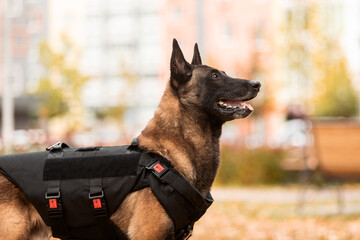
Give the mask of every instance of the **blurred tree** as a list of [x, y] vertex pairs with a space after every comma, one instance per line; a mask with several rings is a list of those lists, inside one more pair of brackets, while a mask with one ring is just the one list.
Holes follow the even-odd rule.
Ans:
[[120, 142], [112, 143], [113, 144], [123, 144], [122, 141], [127, 142], [131, 141], [133, 137], [131, 131], [129, 131], [128, 126], [124, 121], [124, 116], [126, 112], [136, 104], [133, 100], [136, 90], [135, 86], [138, 81], [139, 77], [130, 70], [129, 66], [124, 62], [120, 61], [119, 68], [119, 72], [116, 76], [117, 80], [121, 83], [121, 87], [119, 87], [119, 91], [117, 96], [117, 100], [110, 106], [103, 106], [100, 108], [93, 109], [96, 119], [98, 120], [96, 124], [98, 128], [103, 128], [113, 126], [120, 132]]
[[128, 99], [131, 99], [131, 96], [135, 90], [134, 87], [138, 80], [138, 76], [128, 70], [128, 68], [125, 63], [121, 63], [119, 69], [121, 69], [121, 72], [118, 77], [122, 80], [124, 85], [126, 85], [121, 89], [124, 90], [120, 92], [119, 99], [115, 106], [105, 106], [100, 109], [95, 109], [95, 114], [98, 119], [103, 120], [107, 118], [114, 119], [118, 121], [120, 125], [122, 125], [121, 120], [122, 120], [125, 113], [129, 108], [129, 104]]
[[[286, 43], [279, 41], [276, 43], [280, 50], [278, 53], [283, 61], [283, 66], [285, 70], [285, 78], [283, 86], [287, 95], [293, 101], [308, 102], [308, 108], [314, 116], [340, 116], [349, 117], [357, 115], [358, 98], [347, 69], [345, 57], [340, 48], [338, 41], [341, 28], [334, 30], [335, 26], [331, 25], [330, 22], [340, 21], [340, 19], [331, 19], [337, 16], [341, 16], [341, 14], [334, 15], [334, 12], [327, 12], [330, 8], [321, 8], [319, 2], [313, 1], [308, 4], [302, 4], [299, 0], [299, 4], [294, 6], [286, 11], [286, 21], [281, 27], [281, 32]], [[334, 9], [340, 11], [343, 9]]]
[[313, 94], [314, 113], [312, 113], [316, 116], [333, 116], [352, 117], [357, 115], [358, 103], [358, 97], [356, 91], [352, 85], [352, 83], [347, 71], [344, 58], [337, 61], [333, 62], [325, 61], [321, 63], [324, 66], [320, 69], [323, 71], [315, 83], [314, 96]]
[[73, 131], [83, 127], [83, 119], [85, 112], [84, 106], [81, 101], [81, 92], [84, 85], [89, 78], [89, 77], [83, 75], [78, 71], [77, 67], [74, 47], [66, 37], [63, 37], [63, 53], [57, 53], [50, 47], [48, 43], [44, 42], [40, 44], [40, 62], [44, 68], [44, 74], [39, 81], [38, 87], [33, 93], [39, 102], [39, 110], [38, 117], [46, 123], [44, 127], [47, 132], [48, 130], [48, 124], [50, 119], [56, 119], [64, 124], [62, 125], [64, 136], [69, 136]]
[[319, 5], [314, 3], [310, 6], [309, 27], [309, 31], [313, 40], [313, 50], [310, 54], [314, 69], [312, 73], [312, 76], [314, 80], [314, 86], [311, 101], [313, 105], [313, 115], [315, 116], [352, 117], [357, 115], [358, 103], [359, 100], [355, 89], [352, 84], [351, 78], [347, 69], [346, 60], [337, 40], [338, 36], [332, 34], [327, 31], [326, 26], [321, 26], [322, 22]]

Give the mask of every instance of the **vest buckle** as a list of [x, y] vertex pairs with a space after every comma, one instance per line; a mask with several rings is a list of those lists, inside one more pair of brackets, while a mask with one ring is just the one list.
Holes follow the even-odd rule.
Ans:
[[165, 173], [169, 170], [168, 167], [163, 164], [162, 164], [158, 161], [154, 163], [147, 167], [146, 168], [152, 171], [152, 173], [156, 176], [161, 180], [161, 177], [165, 175]]
[[56, 192], [58, 193], [48, 193], [48, 191], [45, 195], [45, 199], [47, 200], [47, 208], [48, 214], [50, 218], [58, 218], [63, 216], [62, 211], [62, 205], [60, 199], [60, 191]]
[[66, 143], [60, 142], [58, 142], [54, 144], [53, 145], [46, 148], [46, 151], [50, 151], [50, 152], [54, 150], [62, 150], [64, 148], [69, 148], [69, 147]]
[[104, 192], [102, 191], [98, 193], [89, 193], [89, 198], [91, 206], [91, 209], [93, 213], [94, 217], [103, 217], [107, 216], [107, 210], [105, 201], [104, 196]]

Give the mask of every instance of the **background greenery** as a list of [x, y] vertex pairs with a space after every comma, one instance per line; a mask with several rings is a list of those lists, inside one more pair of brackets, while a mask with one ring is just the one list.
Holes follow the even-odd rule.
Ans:
[[281, 162], [284, 158], [286, 154], [285, 150], [267, 148], [265, 147], [253, 149], [241, 148], [235, 148], [228, 146], [223, 146], [221, 152], [221, 160], [220, 165], [216, 179], [216, 185], [235, 185], [270, 184], [283, 183], [285, 179], [286, 173], [281, 166]]

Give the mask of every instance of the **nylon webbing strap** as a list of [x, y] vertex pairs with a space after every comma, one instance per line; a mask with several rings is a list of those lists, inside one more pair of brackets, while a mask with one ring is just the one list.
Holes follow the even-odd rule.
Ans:
[[53, 180], [48, 182], [48, 186], [46, 195], [49, 196], [56, 196], [60, 197], [60, 182], [61, 184], [60, 180]]
[[94, 179], [90, 179], [89, 188], [89, 198], [91, 206], [92, 211], [95, 218], [107, 217], [107, 210], [105, 201], [104, 194], [102, 187], [102, 178], [96, 178]]
[[156, 176], [163, 182], [171, 186], [184, 197], [194, 206], [196, 207], [199, 219], [203, 215], [206, 210], [212, 203], [213, 199], [210, 193], [205, 197], [196, 189], [183, 177], [175, 170], [171, 167], [165, 166], [170, 163], [164, 163], [164, 158], [158, 155], [150, 156], [147, 154], [143, 154], [140, 158], [140, 163], [142, 164], [152, 171], [152, 173]]
[[103, 191], [102, 188], [102, 178], [93, 178], [95, 179], [90, 179], [90, 181], [89, 185], [90, 189], [89, 191], [90, 195], [93, 195], [101, 193]]
[[[51, 227], [52, 231], [54, 237], [63, 238], [67, 238], [72, 236], [68, 228], [63, 215], [63, 208], [61, 198], [61, 180], [52, 180], [48, 182], [48, 186], [47, 191], [45, 195], [45, 198], [47, 202], [48, 215], [52, 223]], [[48, 159], [51, 160], [55, 158], [60, 158], [64, 155], [62, 149], [63, 145], [58, 143], [56, 148], [54, 148], [54, 145], [46, 149], [49, 151]]]
[[61, 199], [60, 184], [60, 180], [55, 180], [49, 182], [47, 191], [45, 197], [47, 201], [47, 206], [49, 218], [51, 219], [52, 223], [51, 227], [53, 234], [54, 237], [58, 237], [63, 238], [72, 236], [65, 222], [64, 216], [63, 215], [63, 211]]
[[47, 201], [47, 206], [48, 214], [50, 218], [62, 218], [63, 216], [62, 209], [62, 205], [60, 197], [61, 197], [60, 188], [60, 180], [49, 181], [47, 190], [45, 194], [45, 198]]
[[114, 225], [109, 219], [108, 215], [103, 187], [102, 178], [97, 178], [93, 179], [89, 179], [89, 197], [91, 208], [93, 215], [96, 219], [100, 228], [102, 235], [102, 239], [111, 240], [126, 239], [117, 232]]
[[[140, 164], [148, 169], [159, 179], [162, 190], [158, 190], [159, 184], [154, 182], [154, 190], [152, 185], [152, 190], [174, 223], [176, 239], [180, 240], [187, 239], [191, 236], [193, 224], [205, 213], [207, 209], [212, 203], [213, 199], [210, 193], [205, 197], [172, 167], [170, 162], [158, 155], [147, 153], [143, 153], [140, 158]], [[163, 200], [163, 194], [165, 194], [167, 200]], [[186, 211], [187, 214], [184, 214], [180, 211]]]
[[[209, 194], [205, 199], [202, 194], [196, 189], [187, 181], [172, 170], [170, 170], [164, 174], [161, 178], [162, 180], [171, 186], [184, 196], [188, 201], [190, 201], [193, 206], [197, 208], [196, 214], [197, 213], [196, 219], [197, 218], [199, 218], [203, 215], [208, 207], [212, 204], [213, 200], [213, 199], [210, 193]], [[199, 220], [197, 219], [194, 221]]]

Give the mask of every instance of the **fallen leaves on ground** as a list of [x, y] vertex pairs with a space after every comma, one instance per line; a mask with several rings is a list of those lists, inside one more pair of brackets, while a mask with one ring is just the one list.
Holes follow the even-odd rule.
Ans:
[[[204, 216], [196, 224], [192, 240], [295, 240], [360, 240], [360, 214], [337, 214], [325, 215], [296, 213], [296, 204], [268, 204], [264, 203], [260, 204], [256, 204], [236, 202], [217, 202], [215, 201]], [[336, 203], [333, 207], [336, 208]]]

